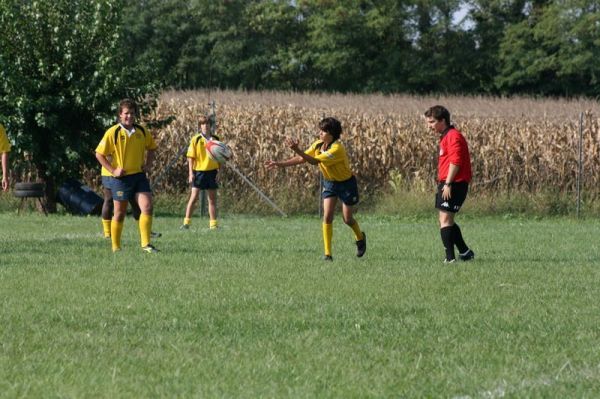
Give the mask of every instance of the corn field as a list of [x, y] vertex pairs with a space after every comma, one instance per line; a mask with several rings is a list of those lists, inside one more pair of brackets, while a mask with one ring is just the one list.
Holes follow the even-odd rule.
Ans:
[[[319, 177], [318, 168], [307, 164], [268, 172], [264, 166], [265, 161], [287, 159], [294, 154], [284, 144], [284, 137], [289, 136], [300, 138], [301, 147], [306, 147], [318, 137], [317, 123], [325, 116], [334, 116], [340, 120], [344, 129], [341, 139], [346, 147], [362, 194], [368, 196], [391, 190], [411, 190], [432, 191], [436, 176], [438, 136], [426, 129], [423, 113], [430, 105], [443, 104], [450, 110], [453, 122], [469, 141], [474, 177], [472, 188], [473, 193], [518, 192], [533, 193], [547, 191], [573, 192], [576, 186], [578, 166], [579, 120], [583, 112], [583, 172], [582, 189], [587, 195], [597, 196], [600, 185], [600, 164], [598, 157], [600, 147], [599, 104], [590, 100], [540, 100], [523, 98], [511, 99], [476, 97], [426, 97], [367, 95], [333, 95], [290, 93], [250, 93], [227, 91], [166, 92], [162, 95], [155, 113], [149, 119], [160, 119], [173, 115], [176, 119], [167, 126], [153, 131], [159, 147], [155, 168], [151, 176], [157, 183], [156, 192], [178, 193], [187, 191], [187, 163], [184, 152], [191, 137], [198, 129], [197, 120], [200, 115], [210, 113], [209, 101], [214, 101], [217, 121], [216, 134], [232, 148], [234, 157], [231, 163], [270, 197], [285, 204], [288, 211], [305, 210], [308, 203], [313, 210], [318, 198]], [[219, 180], [227, 197], [248, 202], [249, 208], [260, 202], [250, 186], [246, 184], [226, 166], [220, 171]]]

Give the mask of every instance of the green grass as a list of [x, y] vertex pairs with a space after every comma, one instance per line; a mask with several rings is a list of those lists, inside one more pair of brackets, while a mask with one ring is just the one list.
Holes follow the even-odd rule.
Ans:
[[196, 218], [191, 232], [178, 231], [181, 217], [157, 216], [153, 229], [164, 233], [154, 244], [163, 251], [156, 255], [141, 253], [136, 228], [131, 218], [126, 219], [122, 253], [112, 255], [109, 243], [101, 237], [99, 218], [0, 213], [0, 397], [395, 397], [595, 397], [600, 395], [600, 272], [599, 222], [591, 219], [549, 218], [530, 220], [523, 218], [459, 217], [463, 234], [478, 255], [476, 261], [445, 268], [434, 211], [429, 218], [401, 219], [396, 217], [358, 214], [358, 218], [370, 241], [365, 258], [355, 259], [351, 232], [338, 217], [334, 223], [333, 264], [321, 261], [320, 221], [315, 217], [292, 218], [225, 216], [220, 231], [207, 231], [207, 221]]

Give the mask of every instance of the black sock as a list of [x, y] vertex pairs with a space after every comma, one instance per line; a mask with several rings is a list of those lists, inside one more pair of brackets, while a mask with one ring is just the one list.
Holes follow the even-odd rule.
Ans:
[[457, 223], [456, 225], [456, 222], [453, 226], [453, 240], [460, 254], [462, 254], [466, 253], [469, 249], [465, 242], [464, 241], [461, 231]]
[[451, 260], [455, 259], [454, 249], [453, 232], [454, 226], [448, 226], [440, 229], [442, 242], [445, 248], [446, 256], [446, 260]]

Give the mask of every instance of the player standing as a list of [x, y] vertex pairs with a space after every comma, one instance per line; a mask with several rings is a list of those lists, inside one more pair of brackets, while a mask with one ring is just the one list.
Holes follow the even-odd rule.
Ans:
[[424, 114], [428, 128], [440, 136], [438, 164], [438, 185], [436, 195], [435, 205], [439, 212], [439, 218], [441, 239], [445, 249], [446, 255], [444, 263], [451, 263], [455, 261], [454, 245], [458, 248], [460, 260], [466, 261], [474, 259], [475, 254], [465, 243], [459, 226], [454, 221], [455, 215], [460, 209], [466, 198], [470, 181], [472, 177], [471, 164], [467, 141], [464, 137], [450, 122], [450, 112], [442, 106], [437, 105], [428, 109]]
[[212, 135], [211, 130], [211, 120], [205, 116], [201, 116], [199, 122], [201, 131], [192, 137], [186, 156], [188, 160], [188, 182], [191, 186], [191, 194], [186, 209], [184, 220], [180, 229], [185, 230], [189, 229], [193, 212], [200, 190], [206, 190], [208, 199], [209, 223], [209, 229], [218, 229], [216, 199], [218, 186], [217, 179], [217, 175], [220, 164], [208, 156], [205, 146], [208, 141], [213, 140], [220, 140], [216, 135]]
[[[112, 251], [116, 252], [121, 250], [121, 236], [128, 203], [131, 198], [135, 199], [139, 206], [141, 211], [139, 226], [142, 250], [149, 253], [159, 252], [156, 248], [150, 244], [153, 205], [151, 187], [145, 171], [150, 169], [154, 158], [154, 152], [157, 147], [151, 134], [142, 126], [135, 124], [135, 119], [138, 111], [136, 103], [130, 99], [123, 99], [119, 105], [119, 123], [109, 128], [106, 132], [96, 149], [96, 157], [100, 163], [114, 177], [110, 184], [114, 207], [114, 213], [111, 225], [111, 231]], [[111, 157], [114, 165], [106, 158]]]

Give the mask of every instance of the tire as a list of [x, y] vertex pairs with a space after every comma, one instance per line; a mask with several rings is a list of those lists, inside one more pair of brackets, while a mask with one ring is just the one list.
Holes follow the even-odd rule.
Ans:
[[43, 191], [44, 189], [44, 183], [34, 182], [18, 182], [20, 183], [15, 183], [15, 188], [14, 186], [15, 191]]
[[45, 194], [43, 190], [17, 190], [13, 191], [14, 196], [18, 198], [39, 197], [44, 197]]

